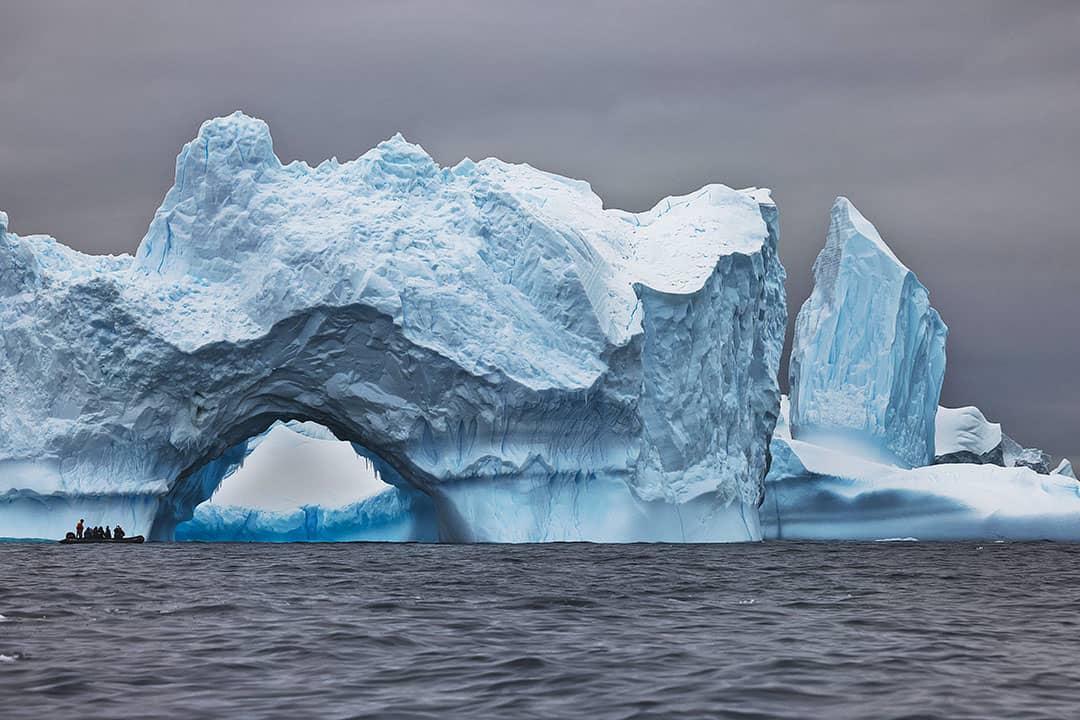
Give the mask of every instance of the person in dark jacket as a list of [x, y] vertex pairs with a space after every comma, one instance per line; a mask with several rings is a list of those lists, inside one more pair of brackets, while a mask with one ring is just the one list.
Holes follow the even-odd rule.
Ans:
[[116, 540], [121, 540], [125, 537], [125, 533], [121, 526], [117, 524], [113, 532], [113, 538]]

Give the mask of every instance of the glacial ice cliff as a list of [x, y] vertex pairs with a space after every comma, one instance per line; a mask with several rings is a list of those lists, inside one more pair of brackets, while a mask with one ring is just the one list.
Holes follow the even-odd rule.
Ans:
[[814, 289], [797, 316], [790, 366], [791, 406], [791, 433], [794, 438], [826, 445], [878, 461], [909, 467], [929, 464], [934, 458], [934, 424], [945, 368], [946, 327], [929, 302], [928, 292], [911, 271], [901, 263], [876, 230], [846, 198], [839, 197], [833, 206], [826, 244], [814, 265]]
[[279, 420], [318, 421], [378, 464], [384, 480], [430, 499], [444, 540], [733, 540], [758, 538], [757, 510], [778, 401], [777, 373], [785, 324], [784, 272], [776, 256], [777, 215], [767, 193], [711, 185], [638, 214], [604, 208], [586, 183], [491, 159], [441, 168], [420, 147], [395, 136], [351, 163], [280, 163], [264, 122], [238, 114], [206, 122], [177, 158], [175, 181], [134, 256], [87, 257], [45, 236], [14, 236], [0, 214], [0, 536], [59, 537], [80, 517], [165, 539], [212, 493], [249, 439]]

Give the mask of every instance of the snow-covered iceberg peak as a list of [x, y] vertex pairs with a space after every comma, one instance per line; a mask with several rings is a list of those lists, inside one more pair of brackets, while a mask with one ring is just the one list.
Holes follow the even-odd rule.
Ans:
[[833, 205], [826, 244], [814, 265], [815, 288], [797, 316], [790, 368], [792, 436], [908, 467], [930, 464], [934, 457], [935, 416], [944, 375], [947, 328], [930, 304], [928, 292], [911, 271], [901, 263], [871, 223], [845, 198], [839, 197]]
[[782, 268], [777, 258], [777, 211], [766, 193], [711, 185], [638, 214], [607, 209], [586, 183], [493, 159], [442, 168], [421, 148], [396, 135], [352, 162], [280, 163], [264, 122], [238, 113], [206, 122], [177, 158], [175, 180], [134, 257], [84, 256], [48, 238], [2, 235], [0, 273], [0, 535], [8, 517], [39, 517], [19, 526], [54, 535], [94, 508], [131, 507], [128, 529], [164, 537], [212, 492], [247, 440], [279, 420], [317, 421], [385, 467], [382, 476], [432, 498], [444, 538], [463, 540], [616, 539], [726, 540], [757, 538], [756, 513], [778, 401], [777, 372], [786, 318]]

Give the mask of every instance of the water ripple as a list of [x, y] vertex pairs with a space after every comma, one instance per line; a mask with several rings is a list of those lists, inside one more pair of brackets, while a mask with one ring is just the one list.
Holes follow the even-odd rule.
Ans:
[[1080, 600], [1080, 546], [1048, 544], [945, 544], [895, 542], [856, 544], [780, 543], [722, 546], [627, 545], [461, 546], [349, 544], [335, 545], [145, 545], [80, 552], [54, 545], [0, 544], [0, 697], [20, 699], [3, 705], [4, 719], [53, 717], [92, 709], [100, 717], [279, 716], [431, 718], [459, 717], [734, 718], [1070, 717], [1080, 705], [1076, 603]]

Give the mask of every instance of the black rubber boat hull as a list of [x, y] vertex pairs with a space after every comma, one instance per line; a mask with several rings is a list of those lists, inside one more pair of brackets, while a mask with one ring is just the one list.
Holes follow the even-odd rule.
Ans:
[[126, 537], [120, 540], [112, 539], [93, 538], [75, 539], [66, 538], [58, 541], [61, 544], [139, 544], [145, 542], [145, 538], [141, 535], [130, 537]]

